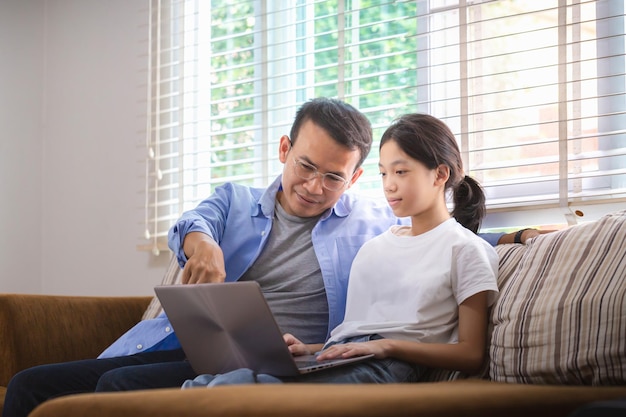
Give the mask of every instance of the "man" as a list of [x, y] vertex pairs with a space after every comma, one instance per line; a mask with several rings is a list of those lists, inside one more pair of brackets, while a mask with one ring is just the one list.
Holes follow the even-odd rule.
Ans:
[[[323, 343], [330, 332], [343, 318], [349, 269], [356, 252], [364, 242], [398, 222], [385, 203], [344, 194], [362, 174], [362, 163], [368, 155], [372, 142], [371, 127], [366, 117], [351, 106], [338, 100], [320, 98], [307, 102], [298, 111], [289, 136], [280, 137], [279, 158], [284, 165], [282, 174], [266, 189], [254, 189], [233, 184], [223, 185], [196, 209], [184, 214], [170, 231], [169, 245], [184, 267], [183, 278], [185, 283], [258, 280], [282, 330], [296, 335], [305, 343]], [[26, 416], [35, 406], [49, 398], [72, 393], [147, 388], [175, 387], [196, 376], [187, 361], [165, 316], [152, 320], [142, 321], [105, 351], [98, 359], [39, 366], [18, 373], [8, 385], [3, 417]]]

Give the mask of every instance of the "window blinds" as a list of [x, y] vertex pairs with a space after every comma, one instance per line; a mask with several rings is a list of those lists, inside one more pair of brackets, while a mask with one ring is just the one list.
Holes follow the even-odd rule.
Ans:
[[626, 201], [626, 133], [624, 1], [524, 0], [472, 1], [436, 0], [401, 1], [329, 0], [281, 2], [238, 0], [229, 4], [199, 0], [151, 0], [149, 32], [149, 81], [145, 207], [145, 235], [142, 239], [155, 253], [166, 248], [167, 231], [180, 214], [208, 196], [216, 186], [228, 181], [263, 187], [282, 171], [276, 155], [279, 137], [288, 133], [296, 110], [304, 101], [317, 96], [339, 97], [365, 112], [374, 127], [374, 147], [364, 166], [365, 172], [352, 191], [382, 195], [377, 165], [379, 137], [392, 119], [406, 112], [427, 112], [444, 120], [457, 135], [467, 172], [484, 184], [490, 213], [556, 207], [571, 224], [573, 206]]

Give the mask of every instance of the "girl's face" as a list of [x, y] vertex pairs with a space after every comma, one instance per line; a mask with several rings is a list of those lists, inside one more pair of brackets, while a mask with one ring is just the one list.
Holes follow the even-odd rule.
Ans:
[[384, 144], [380, 150], [379, 169], [382, 179], [386, 198], [395, 215], [399, 217], [417, 217], [428, 216], [435, 213], [439, 214], [439, 209], [445, 208], [444, 191], [445, 183], [449, 177], [444, 173], [448, 172], [444, 165], [436, 169], [429, 169], [422, 163], [408, 156], [393, 139]]

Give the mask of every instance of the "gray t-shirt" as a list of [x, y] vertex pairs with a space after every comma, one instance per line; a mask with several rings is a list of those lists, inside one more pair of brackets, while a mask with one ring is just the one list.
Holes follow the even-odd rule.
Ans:
[[256, 280], [261, 287], [282, 332], [292, 334], [305, 343], [324, 343], [328, 329], [328, 306], [324, 284], [319, 263], [315, 254], [311, 238], [311, 232], [320, 217], [302, 218], [287, 214], [277, 201], [275, 208], [274, 219], [271, 232], [266, 245], [259, 257], [252, 266], [239, 280]]

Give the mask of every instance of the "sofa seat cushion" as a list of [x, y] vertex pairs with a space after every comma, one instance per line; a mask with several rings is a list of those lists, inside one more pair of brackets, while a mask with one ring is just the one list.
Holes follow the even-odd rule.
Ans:
[[605, 216], [595, 222], [577, 225], [561, 231], [542, 235], [532, 240], [523, 254], [516, 269], [501, 282], [500, 294], [491, 311], [490, 378], [496, 381], [524, 383], [551, 384], [612, 385], [626, 384], [626, 210]]

